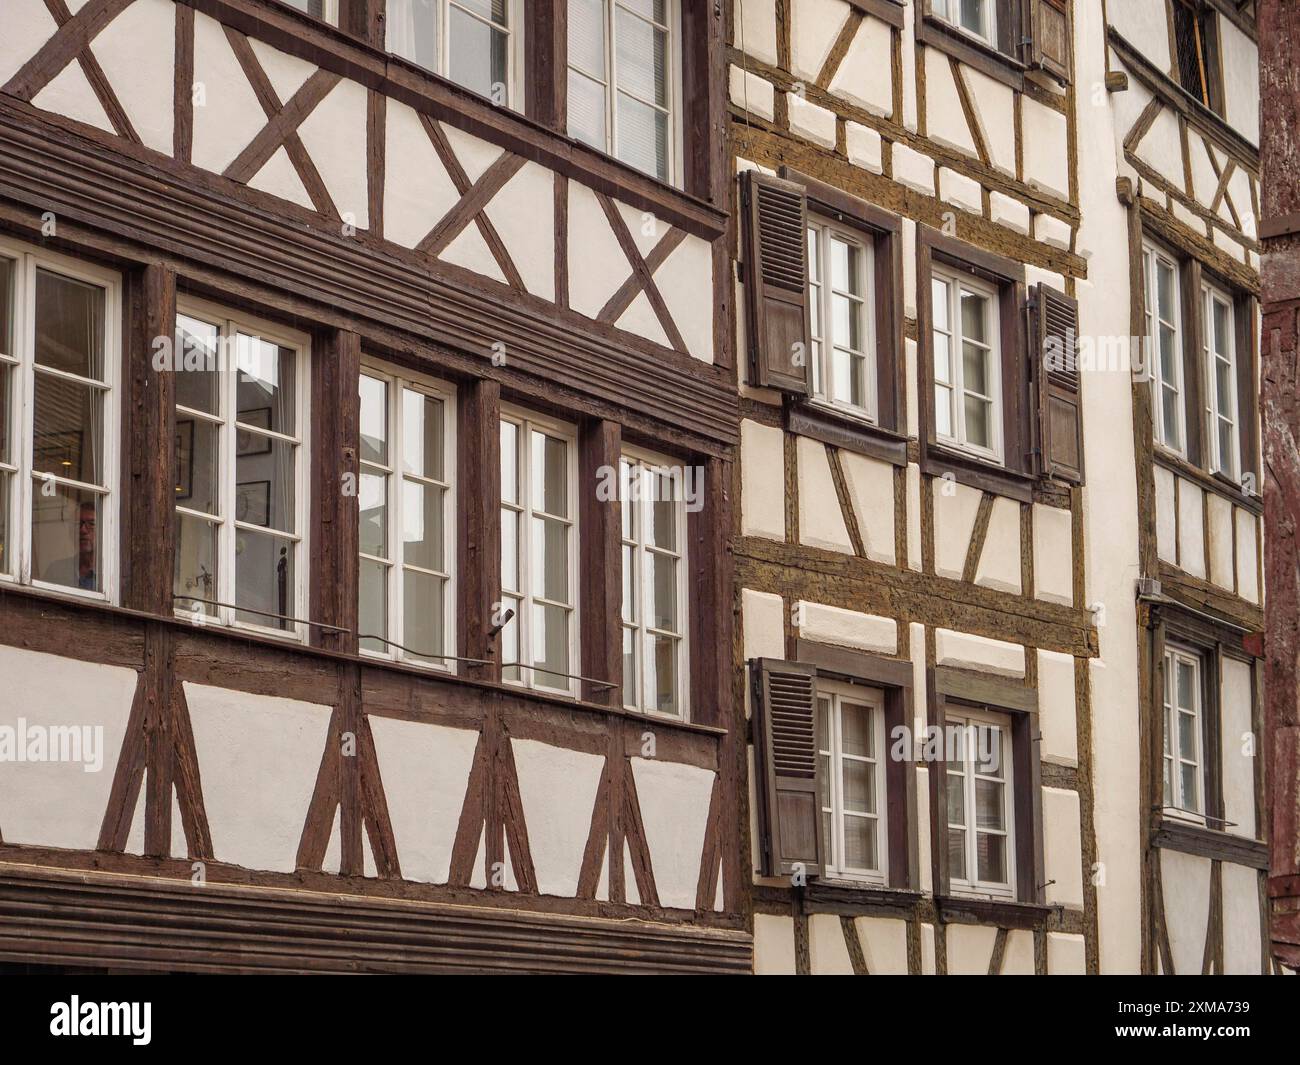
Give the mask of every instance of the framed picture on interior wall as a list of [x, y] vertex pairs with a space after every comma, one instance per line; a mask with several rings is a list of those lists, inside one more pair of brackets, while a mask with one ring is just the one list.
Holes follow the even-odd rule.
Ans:
[[[236, 454], [240, 457], [271, 453], [272, 448], [271, 438], [240, 428], [236, 431]], [[269, 430], [271, 426], [271, 407], [243, 410], [238, 416], [239, 422], [252, 427]]]
[[247, 524], [265, 527], [269, 526], [270, 481], [254, 481], [236, 485], [235, 516], [236, 520]]
[[176, 425], [176, 476], [175, 497], [178, 501], [189, 500], [192, 496], [194, 464], [194, 419], [179, 419]]

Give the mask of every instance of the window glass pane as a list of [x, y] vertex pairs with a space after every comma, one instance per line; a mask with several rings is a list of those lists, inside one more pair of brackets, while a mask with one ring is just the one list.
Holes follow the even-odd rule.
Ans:
[[668, 121], [665, 113], [620, 92], [617, 96], [618, 141], [616, 155], [623, 161], [662, 180], [668, 179]]
[[937, 332], [934, 336], [934, 371], [936, 383], [952, 384], [952, 376], [950, 352], [950, 340], [948, 336]]
[[1163, 440], [1166, 445], [1177, 449], [1181, 447], [1181, 437], [1178, 419], [1179, 415], [1178, 393], [1170, 388], [1161, 387], [1162, 399]]
[[359, 485], [359, 548], [362, 553], [388, 559], [388, 526], [387, 475], [362, 472]]
[[103, 432], [103, 394], [102, 389], [36, 371], [34, 375], [35, 400], [33, 420], [32, 469], [89, 484], [101, 484], [103, 477], [101, 447]]
[[[387, 581], [388, 567], [382, 563], [360, 559], [358, 618], [359, 632], [387, 638], [387, 619], [388, 615], [387, 594]], [[361, 639], [360, 644], [361, 649], [383, 654], [389, 651], [388, 645], [381, 639]]]
[[977, 827], [983, 829], [1004, 829], [1003, 810], [1003, 784], [978, 778], [975, 781], [976, 819]]
[[[179, 597], [176, 605], [179, 610], [197, 614], [216, 615], [217, 609], [212, 603], [219, 599], [217, 581], [218, 574], [217, 525], [204, 519], [184, 514], [176, 514], [176, 551], [174, 569], [174, 594]], [[198, 600], [209, 601], [202, 604]]]
[[503, 508], [501, 513], [502, 541], [502, 581], [503, 589], [520, 592], [519, 565], [519, 526], [520, 516], [518, 512]]
[[519, 640], [520, 626], [520, 601], [512, 597], [503, 597], [502, 606], [502, 617], [513, 610], [512, 618], [504, 627], [499, 637], [501, 649], [502, 675], [504, 680], [517, 682], [522, 679], [522, 670], [516, 665], [511, 665], [520, 661], [521, 651]]
[[10, 501], [12, 497], [12, 475], [0, 471], [0, 574], [13, 575], [14, 553], [11, 536], [11, 522], [9, 514]]
[[947, 818], [949, 823], [955, 825], [962, 825], [966, 824], [965, 801], [965, 786], [964, 777], [959, 774], [949, 773], [947, 777], [946, 793], [947, 797]]
[[624, 627], [622, 631], [623, 679], [623, 702], [625, 706], [638, 706], [635, 648], [636, 642], [636, 630]]
[[960, 297], [960, 302], [962, 325], [962, 334], [965, 339], [988, 343], [987, 328], [988, 298], [980, 294], [962, 290]]
[[861, 294], [859, 271], [859, 249], [833, 236], [830, 243], [832, 280], [833, 287], [841, 291], [856, 294]]
[[934, 328], [950, 332], [949, 309], [949, 287], [947, 282], [939, 279], [932, 279], [932, 321]]
[[679, 687], [677, 654], [680, 641], [671, 637], [651, 635], [649, 639], [650, 651], [646, 661], [646, 692], [651, 701], [650, 708], [663, 713], [678, 713], [677, 692]]
[[220, 425], [206, 420], [178, 415], [176, 423], [176, 483], [174, 493], [177, 505], [217, 516], [220, 499]]
[[533, 664], [537, 667], [533, 672], [534, 683], [541, 686], [568, 690], [570, 681], [563, 675], [569, 671], [568, 611], [559, 607], [540, 604], [534, 604], [532, 622]]
[[606, 106], [605, 89], [603, 85], [571, 69], [568, 74], [568, 134], [580, 141], [602, 150], [607, 149]]
[[12, 333], [12, 327], [15, 263], [11, 260], [0, 256], [0, 354], [13, 356], [15, 354]]
[[1230, 351], [1229, 307], [1220, 300], [1212, 299], [1213, 313], [1213, 323], [1214, 351], [1226, 355]]
[[240, 622], [285, 630], [291, 630], [294, 623], [252, 613], [252, 610], [281, 615], [292, 615], [294, 607], [296, 544], [284, 537], [237, 529], [235, 535], [236, 604], [246, 609], [237, 611], [236, 618]]
[[675, 558], [648, 552], [645, 557], [648, 570], [651, 598], [651, 616], [648, 623], [653, 627], [673, 632], [678, 631], [677, 576], [677, 562]]
[[861, 304], [835, 293], [832, 297], [832, 307], [833, 339], [835, 343], [857, 350], [862, 349], [862, 339], [860, 335], [861, 316], [860, 312]]
[[370, 462], [380, 465], [388, 465], [388, 385], [384, 380], [364, 375], [360, 376], [360, 457], [363, 462]]
[[105, 293], [102, 288], [38, 268], [36, 276], [35, 311], [35, 361], [38, 365], [97, 380], [103, 380]]
[[409, 657], [445, 665], [444, 659], [424, 656], [441, 654], [444, 649], [445, 579], [405, 568], [402, 575], [403, 583], [402, 613], [403, 617], [403, 644], [413, 652]]
[[533, 431], [531, 445], [532, 479], [532, 508], [559, 517], [568, 517], [568, 445], [565, 441], [538, 431]]
[[949, 829], [948, 838], [949, 845], [948, 860], [948, 871], [950, 879], [966, 880], [966, 831], [959, 829]]
[[845, 864], [848, 868], [874, 870], [878, 865], [876, 857], [876, 835], [877, 823], [873, 818], [845, 817], [844, 822], [845, 850]]
[[1198, 748], [1196, 729], [1197, 717], [1192, 714], [1178, 712], [1179, 748], [1182, 758], [1196, 761]]
[[935, 390], [936, 396], [935, 410], [936, 416], [936, 431], [938, 435], [945, 437], [953, 437], [952, 418], [952, 390], [942, 385], [938, 385]]
[[251, 427], [294, 436], [296, 430], [295, 403], [295, 354], [293, 350], [241, 332], [236, 340], [236, 357], [238, 369], [236, 406], [238, 421]]
[[667, 0], [618, 0], [619, 5], [646, 18], [662, 24], [666, 21]]
[[972, 32], [987, 37], [987, 28], [985, 20], [986, 5], [989, 0], [960, 0], [960, 21], [962, 26]]
[[387, 50], [431, 70], [438, 67], [437, 26], [437, 8], [439, 0], [387, 0], [385, 14]]
[[295, 475], [296, 445], [247, 430], [237, 430], [236, 459], [235, 519], [240, 522], [285, 532], [296, 532], [295, 495]]
[[403, 479], [401, 515], [404, 563], [445, 573], [444, 554], [444, 500], [446, 489]]
[[405, 471], [441, 481], [444, 477], [443, 430], [444, 406], [441, 400], [404, 388], [402, 416], [402, 464]]
[[1180, 775], [1182, 791], [1182, 807], [1188, 810], [1198, 812], [1200, 811], [1200, 804], [1198, 774], [1198, 766], [1182, 763], [1180, 767]]
[[842, 738], [842, 754], [866, 757], [874, 757], [873, 738], [871, 727], [871, 712], [868, 707], [844, 701], [841, 710]]
[[639, 488], [634, 479], [640, 477], [639, 468], [622, 459], [620, 463], [620, 493], [621, 535], [624, 540], [631, 540], [637, 537], [637, 511], [640, 503]]
[[622, 550], [622, 619], [629, 624], [635, 624], [639, 621], [638, 597], [636, 591], [638, 587], [636, 568], [636, 548], [631, 545], [623, 545]]
[[519, 429], [514, 423], [502, 421], [500, 431], [501, 494], [503, 502], [519, 504], [518, 449]]
[[1005, 771], [1003, 744], [1003, 734], [1001, 729], [985, 725], [977, 726], [975, 751], [976, 757], [975, 771], [982, 775], [1003, 778]]
[[602, 80], [605, 75], [605, 58], [604, 15], [606, 6], [603, 0], [569, 0], [567, 16], [568, 24], [568, 64]]
[[1224, 360], [1215, 359], [1215, 368], [1217, 413], [1229, 419], [1234, 416], [1232, 397], [1231, 365]]
[[667, 106], [667, 34], [644, 20], [619, 9], [616, 16], [616, 65], [618, 88], [642, 100], [663, 107]]
[[810, 227], [807, 232], [808, 242], [808, 276], [811, 283], [819, 283], [821, 276], [821, 268], [819, 248], [820, 236], [819, 231], [815, 228]]
[[862, 813], [874, 812], [873, 766], [868, 762], [845, 759], [842, 761], [843, 771], [843, 798], [845, 810]]
[[14, 464], [15, 460], [12, 451], [12, 443], [11, 439], [12, 427], [11, 411], [13, 407], [13, 390], [16, 373], [10, 364], [0, 363], [0, 463]]
[[980, 447], [992, 449], [991, 434], [991, 404], [987, 401], [974, 396], [966, 395], [964, 401], [966, 437], [968, 443]]
[[451, 5], [449, 19], [449, 66], [448, 75], [453, 81], [500, 103], [508, 102], [508, 34], [466, 13]]
[[1162, 325], [1159, 332], [1160, 358], [1160, 370], [1162, 382], [1169, 387], [1176, 387], [1178, 380], [1176, 337], [1173, 328]]
[[652, 520], [647, 539], [649, 544], [672, 551], [677, 550], [677, 526], [678, 500], [682, 494], [679, 490], [677, 478], [675, 474], [651, 470], [648, 474], [650, 507]]
[[986, 350], [966, 341], [963, 345], [963, 385], [966, 390], [985, 396], [990, 396], [990, 384], [988, 378], [988, 359]]
[[1168, 322], [1173, 322], [1174, 318], [1175, 285], [1176, 281], [1174, 272], [1168, 264], [1161, 260], [1157, 260], [1157, 306], [1159, 317]]
[[453, 7], [458, 7], [492, 21], [497, 26], [506, 27], [510, 0], [453, 0]]
[[1182, 659], [1178, 659], [1176, 675], [1177, 679], [1177, 705], [1181, 708], [1191, 710], [1195, 709], [1195, 670], [1192, 664]]
[[1001, 835], [991, 835], [977, 832], [976, 840], [978, 879], [983, 882], [1003, 884], [1008, 882], [1006, 866], [1006, 837]]
[[219, 394], [222, 369], [219, 354], [219, 331], [218, 326], [178, 313], [175, 360], [175, 400], [177, 405], [215, 415], [220, 413]]
[[866, 404], [865, 383], [864, 379], [865, 361], [864, 357], [836, 348], [833, 354], [833, 372], [834, 376], [833, 399], [863, 409]]
[[568, 583], [568, 527], [561, 522], [547, 518], [534, 518], [532, 532], [532, 592], [534, 596], [564, 603], [569, 602]]
[[1219, 469], [1225, 472], [1232, 472], [1235, 464], [1233, 427], [1231, 423], [1220, 419], [1218, 425]]

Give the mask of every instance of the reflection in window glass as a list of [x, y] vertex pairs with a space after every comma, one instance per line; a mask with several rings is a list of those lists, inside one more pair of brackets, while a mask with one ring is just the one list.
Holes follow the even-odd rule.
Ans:
[[510, 0], [387, 0], [385, 15], [387, 50], [502, 104], [510, 105], [512, 50], [515, 46]]

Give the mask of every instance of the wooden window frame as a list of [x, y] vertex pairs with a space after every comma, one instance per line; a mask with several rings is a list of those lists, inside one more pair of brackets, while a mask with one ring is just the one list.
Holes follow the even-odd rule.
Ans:
[[[517, 663], [521, 676], [518, 680], [504, 679], [506, 685], [534, 690], [563, 698], [576, 698], [580, 695], [579, 669], [582, 626], [580, 615], [582, 602], [579, 570], [582, 536], [578, 486], [579, 460], [578, 430], [573, 424], [525, 408], [502, 403], [500, 421], [514, 423], [521, 435], [521, 448], [524, 458], [517, 467], [522, 499], [516, 504], [508, 504], [501, 492], [500, 509], [510, 508], [520, 515], [520, 534], [517, 541], [519, 553], [519, 590], [506, 593], [502, 574], [500, 589], [502, 606], [507, 595], [519, 599], [519, 609], [513, 621], [519, 653]], [[531, 432], [535, 428], [565, 441], [568, 449], [567, 465], [570, 539], [568, 546], [568, 666], [564, 689], [537, 683], [536, 674], [549, 672], [534, 665], [530, 648], [532, 636], [532, 608], [536, 600], [531, 587], [532, 521], [538, 514], [533, 505], [531, 478]], [[501, 667], [508, 667], [503, 651]], [[504, 631], [501, 638], [504, 649]]]
[[787, 166], [780, 167], [779, 177], [804, 186], [809, 216], [831, 222], [871, 245], [870, 311], [875, 418], [870, 421], [852, 409], [816, 400], [812, 395], [811, 366], [808, 382], [810, 397], [790, 397], [785, 409], [788, 430], [844, 449], [902, 466], [907, 464], [905, 357], [904, 333], [902, 223], [900, 216]]
[[[821, 680], [877, 691], [883, 698], [882, 712], [885, 753], [892, 747], [896, 728], [905, 727], [910, 735], [913, 725], [913, 668], [911, 662], [799, 638], [796, 642], [795, 661], [814, 671], [814, 690]], [[883, 761], [883, 785], [887, 812], [883, 832], [877, 841], [883, 844], [885, 874], [877, 886], [893, 890], [915, 890], [919, 884], [915, 761], [885, 757]], [[862, 888], [863, 880], [822, 873], [822, 883]]]
[[[121, 425], [125, 342], [123, 326], [124, 283], [121, 274], [84, 259], [64, 255], [0, 236], [0, 255], [12, 263], [12, 290], [0, 298], [11, 299], [11, 351], [4, 352], [11, 376], [9, 403], [10, 461], [6, 471], [9, 483], [8, 515], [10, 526], [6, 537], [17, 546], [7, 573], [0, 571], [0, 587], [10, 582], [62, 596], [112, 603], [119, 602], [119, 540], [125, 491], [121, 471], [122, 454]], [[48, 478], [33, 473], [35, 386], [36, 273], [39, 269], [103, 289], [103, 374], [98, 380], [103, 390], [101, 459], [103, 488], [94, 487], [99, 499], [97, 522], [101, 525], [96, 565], [100, 588], [94, 591], [39, 581], [32, 576], [32, 511], [35, 480]], [[75, 488], [87, 483], [50, 475], [48, 480]]]
[[[1036, 434], [1032, 399], [1026, 316], [1027, 296], [1024, 264], [986, 251], [917, 224], [918, 428], [921, 472], [934, 477], [950, 472], [959, 482], [1024, 502], [1031, 501], [1037, 476], [1032, 466]], [[942, 273], [973, 277], [993, 287], [998, 296], [995, 321], [999, 339], [1001, 394], [1001, 461], [996, 463], [945, 444], [935, 433], [933, 357], [934, 353], [931, 282], [936, 262]]]
[[[1040, 740], [1037, 691], [1005, 678], [978, 674], [949, 667], [927, 667], [928, 724], [943, 732], [950, 704], [956, 716], [967, 717], [975, 710], [997, 715], [1010, 720], [1012, 807], [1009, 824], [1014, 824], [1014, 847], [1009, 856], [1015, 866], [1014, 896], [991, 896], [991, 902], [1016, 902], [1039, 906], [1045, 905], [1045, 888]], [[948, 870], [947, 829], [947, 762], [929, 764], [932, 873], [937, 896], [984, 900], [988, 894], [978, 889], [964, 891], [950, 881]]]
[[[623, 630], [631, 629], [640, 647], [639, 656], [633, 656], [638, 668], [636, 680], [640, 697], [635, 705], [622, 701], [621, 690], [619, 698], [625, 710], [647, 716], [685, 722], [690, 720], [691, 702], [691, 564], [686, 501], [682, 498], [674, 505], [674, 520], [677, 543], [677, 570], [676, 591], [678, 608], [677, 698], [678, 712], [672, 713], [648, 708], [645, 691], [641, 690], [644, 679], [645, 641], [652, 633], [646, 614], [647, 602], [644, 582], [640, 588], [640, 611], [636, 621], [630, 625], [620, 612], [619, 639], [620, 655]], [[685, 465], [661, 455], [634, 446], [624, 445], [619, 462], [630, 461], [635, 469], [650, 470], [659, 467], [683, 469]], [[631, 546], [636, 563], [636, 575], [644, 580], [643, 560], [653, 550], [647, 545], [643, 511], [631, 540], [625, 540], [620, 533], [620, 547]], [[619, 468], [620, 506], [629, 506]], [[623, 575], [620, 551], [620, 579]]]
[[[177, 300], [177, 313], [217, 326], [221, 338], [228, 339], [236, 328], [263, 340], [295, 349], [294, 413], [296, 446], [294, 472], [295, 535], [273, 530], [261, 535], [292, 539], [296, 542], [290, 630], [238, 620], [239, 606], [218, 606], [216, 616], [204, 614], [196, 601], [174, 595], [174, 614], [209, 627], [251, 632], [286, 641], [303, 642], [311, 638], [310, 611], [312, 510], [313, 506], [311, 398], [313, 347], [312, 336], [243, 311], [237, 306], [181, 294]], [[220, 410], [214, 419], [222, 427], [218, 462], [221, 490], [218, 507], [218, 568], [215, 600], [219, 603], [238, 603], [238, 588], [234, 539], [235, 529], [236, 449], [238, 428], [237, 410], [232, 404], [238, 376], [234, 367], [222, 368]], [[276, 440], [288, 439], [289, 434], [271, 433]]]
[[[386, 571], [386, 614], [387, 652], [360, 648], [359, 655], [400, 662], [419, 668], [454, 673], [456, 649], [458, 538], [454, 534], [458, 521], [457, 391], [452, 384], [368, 357], [362, 359], [359, 376], [382, 381], [388, 391], [387, 426], [390, 457], [385, 475], [388, 498], [386, 519], [388, 528]], [[439, 655], [422, 656], [401, 646], [407, 644], [403, 610], [405, 556], [401, 532], [404, 498], [403, 484], [407, 475], [402, 466], [405, 433], [402, 406], [403, 393], [409, 390], [441, 401], [444, 413], [444, 469], [442, 481], [415, 474], [419, 483], [440, 483], [444, 490], [443, 511], [444, 564], [447, 577], [444, 592], [443, 645]], [[359, 477], [372, 472], [378, 465], [362, 458], [358, 449]], [[376, 561], [359, 553], [359, 562]], [[358, 580], [358, 615], [360, 607], [360, 584]]]
[[1021, 0], [988, 0], [998, 11], [994, 18], [997, 41], [991, 42], [964, 29], [935, 12], [932, 5], [935, 0], [915, 0], [917, 11], [915, 34], [917, 43], [933, 47], [1007, 85], [1018, 91], [1024, 90], [1025, 74], [1029, 67], [1021, 59], [1022, 26], [1024, 19]]

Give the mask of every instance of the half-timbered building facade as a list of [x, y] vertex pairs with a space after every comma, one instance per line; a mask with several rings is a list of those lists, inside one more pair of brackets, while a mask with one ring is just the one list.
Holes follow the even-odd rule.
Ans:
[[742, 915], [734, 802], [742, 755], [730, 723], [730, 594], [725, 545], [736, 423], [730, 332], [716, 328], [714, 308], [728, 304], [722, 12], [673, 0], [540, 4], [501, 0], [4, 0], [0, 29], [0, 703], [11, 749], [0, 768], [0, 959], [111, 970], [749, 970], [752, 950]]

